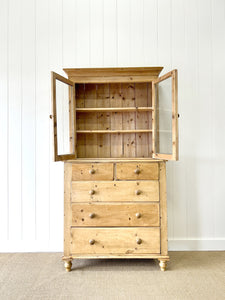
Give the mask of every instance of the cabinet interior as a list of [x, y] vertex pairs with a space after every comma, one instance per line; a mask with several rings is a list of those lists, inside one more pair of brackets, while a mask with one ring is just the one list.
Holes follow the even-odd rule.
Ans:
[[122, 83], [79, 83], [75, 85], [75, 100], [76, 106], [75, 110], [76, 116], [76, 142], [77, 158], [152, 158], [152, 82], [139, 82], [135, 83], [131, 82], [126, 83]]

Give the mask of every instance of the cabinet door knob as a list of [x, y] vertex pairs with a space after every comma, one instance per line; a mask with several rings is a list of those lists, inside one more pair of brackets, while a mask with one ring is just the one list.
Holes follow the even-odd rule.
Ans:
[[90, 175], [91, 174], [95, 174], [95, 170], [94, 169], [90, 169], [92, 170], [89, 170]]
[[136, 195], [140, 195], [141, 194], [141, 190], [136, 190], [135, 193]]
[[93, 189], [89, 191], [89, 193], [90, 195], [94, 195], [95, 193], [95, 189], [94, 191]]
[[139, 168], [138, 168], [136, 169], [135, 169], [134, 173], [138, 175], [139, 173], [140, 175], [140, 171], [141, 172]]
[[95, 241], [94, 239], [90, 239], [89, 242], [90, 245], [94, 245]]
[[141, 214], [140, 213], [136, 213], [136, 217], [139, 218], [141, 218]]
[[141, 244], [142, 242], [143, 241], [139, 238], [138, 237], [136, 241], [138, 243], [136, 244]]
[[95, 216], [95, 214], [94, 213], [90, 213], [89, 216], [90, 218], [94, 218]]

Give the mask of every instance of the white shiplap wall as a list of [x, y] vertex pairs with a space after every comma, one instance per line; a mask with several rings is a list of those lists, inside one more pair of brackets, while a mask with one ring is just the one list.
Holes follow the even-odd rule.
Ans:
[[180, 146], [180, 161], [167, 163], [168, 183], [169, 250], [188, 249], [225, 249], [225, 189], [224, 178], [225, 120], [224, 116], [225, 106], [223, 87], [224, 87], [225, 54], [225, 0], [66, 0], [0, 0], [0, 158], [0, 251], [63, 251], [63, 163], [52, 163], [52, 130], [49, 115], [51, 111], [50, 71], [53, 70], [63, 75], [62, 67], [164, 66], [164, 73], [174, 68], [178, 68], [179, 80]]

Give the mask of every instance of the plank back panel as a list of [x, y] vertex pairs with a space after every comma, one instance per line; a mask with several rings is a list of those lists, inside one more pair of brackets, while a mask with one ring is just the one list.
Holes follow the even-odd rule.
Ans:
[[[152, 119], [151, 104], [151, 84], [146, 82], [138, 83], [120, 83], [76, 84], [77, 108], [85, 108], [89, 110], [77, 112], [77, 130], [82, 130], [87, 132], [81, 132], [77, 134], [77, 148], [78, 158], [139, 158], [152, 156], [152, 148], [151, 146], [152, 132], [133, 132], [131, 130], [151, 130]], [[115, 133], [97, 132], [101, 130], [108, 131], [118, 130], [121, 131], [130, 130], [131, 132], [119, 132]], [[119, 108], [127, 110], [125, 111], [118, 111]], [[117, 108], [117, 111], [112, 111], [113, 108]], [[132, 108], [132, 112], [128, 110]], [[145, 111], [147, 107], [149, 111]]]

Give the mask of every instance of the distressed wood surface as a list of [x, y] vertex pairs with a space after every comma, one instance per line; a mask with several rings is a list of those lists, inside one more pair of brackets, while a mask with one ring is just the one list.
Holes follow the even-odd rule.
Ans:
[[[159, 226], [159, 204], [155, 203], [149, 203], [145, 204], [141, 203], [138, 204], [134, 203], [123, 203], [95, 203], [91, 204], [87, 203], [72, 204], [72, 226], [94, 226], [107, 227], [114, 226], [118, 227], [123, 226], [127, 227], [134, 226]], [[136, 214], [140, 214], [140, 216], [136, 216]]]
[[[127, 254], [145, 254], [153, 253], [155, 254], [160, 253], [160, 233], [159, 228], [155, 227], [135, 228], [89, 228], [77, 228], [73, 227], [71, 230], [71, 237], [72, 241], [71, 248], [71, 254]], [[137, 240], [139, 237], [142, 241], [141, 245], [137, 244]], [[94, 244], [90, 246], [90, 240], [95, 240]]]
[[[79, 181], [73, 181], [72, 183], [71, 200], [74, 202], [118, 202], [122, 201], [137, 202], [141, 202], [152, 201], [156, 202], [159, 201], [159, 185], [158, 181], [151, 181], [87, 181], [83, 182]], [[95, 193], [91, 195], [89, 192], [93, 190]], [[140, 190], [140, 194], [135, 193]]]
[[[88, 163], [84, 164], [72, 164], [72, 180], [112, 180], [113, 178], [113, 164], [111, 163], [101, 163], [97, 164], [91, 163]], [[93, 172], [95, 173], [90, 173]]]
[[[144, 163], [117, 163], [117, 179], [122, 180], [157, 180], [158, 178], [158, 163], [150, 163], [152, 164]], [[136, 170], [140, 172], [141, 173], [136, 173]]]

